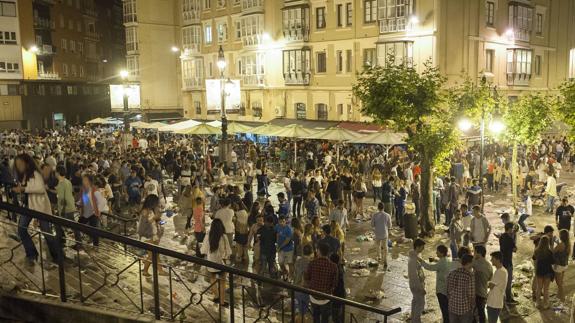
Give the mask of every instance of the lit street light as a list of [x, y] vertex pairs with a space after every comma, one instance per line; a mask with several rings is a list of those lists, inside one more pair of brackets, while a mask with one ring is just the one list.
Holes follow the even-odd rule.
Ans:
[[39, 52], [39, 48], [35, 45], [34, 45], [30, 47], [29, 51], [33, 53], [35, 53]]
[[[480, 125], [480, 152], [479, 175], [479, 180], [482, 191], [484, 187], [483, 182], [484, 172], [483, 163], [484, 157], [485, 135], [485, 106], [482, 106]], [[493, 115], [491, 121], [489, 125], [489, 130], [494, 134], [498, 134], [502, 132], [505, 128], [504, 123], [499, 119], [497, 115]], [[472, 128], [472, 124], [470, 120], [466, 119], [463, 119], [458, 122], [458, 126], [461, 131], [466, 132]], [[481, 83], [486, 85], [486, 78], [484, 75], [481, 79]], [[482, 198], [481, 204], [481, 209], [483, 212], [484, 202], [484, 198]], [[497, 90], [494, 86], [493, 91], [497, 94]]]
[[171, 49], [172, 53], [173, 51], [174, 53], [179, 51], [179, 48], [175, 46], [172, 46]]

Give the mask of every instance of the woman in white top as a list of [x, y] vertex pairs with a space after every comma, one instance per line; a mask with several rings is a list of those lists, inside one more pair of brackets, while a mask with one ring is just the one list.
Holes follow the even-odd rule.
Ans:
[[[46, 190], [44, 180], [33, 159], [28, 154], [21, 154], [15, 157], [14, 163], [18, 182], [18, 186], [12, 188], [13, 192], [24, 194], [24, 202], [29, 209], [50, 215], [52, 215], [51, 205]], [[28, 265], [33, 265], [37, 259], [39, 254], [29, 233], [28, 228], [33, 218], [22, 213], [19, 218], [18, 227], [18, 235], [25, 250]], [[51, 235], [45, 235], [50, 254], [55, 263], [58, 259], [60, 253], [58, 248], [56, 242]], [[51, 227], [49, 222], [43, 221], [39, 221], [41, 231], [46, 232], [52, 232]]]
[[[201, 249], [201, 254], [207, 255], [207, 260], [222, 265], [226, 264], [232, 253], [229, 241], [225, 233], [225, 229], [223, 223], [220, 219], [214, 219], [211, 224], [210, 230], [208, 234], [208, 243], [203, 242]], [[208, 268], [210, 275], [210, 280], [213, 285], [212, 290], [215, 297], [213, 301], [223, 306], [228, 305], [225, 301], [226, 277], [225, 273], [213, 268]]]
[[[160, 208], [160, 201], [158, 195], [150, 194], [145, 198], [140, 215], [138, 230], [141, 236], [147, 239], [146, 242], [156, 245], [159, 245], [161, 239], [164, 231], [160, 223], [161, 219]], [[147, 272], [151, 264], [153, 255], [151, 251], [148, 251], [147, 257], [144, 263], [143, 275], [147, 277], [151, 275]], [[165, 275], [165, 273], [160, 266], [158, 270], [160, 275]], [[159, 258], [158, 263], [159, 265]]]

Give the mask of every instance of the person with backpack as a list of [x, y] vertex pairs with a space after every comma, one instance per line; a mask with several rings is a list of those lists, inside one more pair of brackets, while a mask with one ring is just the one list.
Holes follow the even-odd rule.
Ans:
[[[158, 195], [150, 194], [145, 199], [140, 214], [138, 225], [138, 233], [141, 238], [146, 238], [145, 242], [156, 245], [159, 244], [164, 231], [161, 225], [161, 216], [159, 208], [160, 206]], [[150, 275], [148, 271], [152, 261], [153, 253], [150, 250], [144, 263], [143, 276], [149, 277]], [[160, 275], [165, 275], [164, 271], [159, 266], [159, 271]]]

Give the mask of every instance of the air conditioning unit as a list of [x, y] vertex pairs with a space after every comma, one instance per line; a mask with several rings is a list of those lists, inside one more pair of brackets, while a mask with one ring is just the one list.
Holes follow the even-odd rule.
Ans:
[[281, 118], [285, 117], [285, 108], [280, 106], [277, 106], [275, 109], [275, 116]]

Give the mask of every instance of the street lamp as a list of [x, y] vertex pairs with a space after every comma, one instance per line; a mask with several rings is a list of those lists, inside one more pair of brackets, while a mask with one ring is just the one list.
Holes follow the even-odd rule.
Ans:
[[124, 133], [124, 148], [127, 148], [129, 144], [129, 135], [130, 131], [129, 118], [129, 106], [128, 87], [127, 80], [130, 73], [126, 70], [120, 71], [120, 76], [122, 80], [123, 84], [123, 111]]
[[175, 46], [172, 46], [171, 49], [171, 51], [175, 53], [179, 51], [179, 48]]
[[[484, 157], [485, 135], [485, 121], [486, 115], [485, 106], [482, 106], [481, 109], [480, 132], [480, 151], [479, 174], [479, 178], [480, 186], [483, 192], [484, 185], [483, 184], [484, 171], [483, 164]], [[498, 134], [502, 132], [505, 128], [504, 124], [499, 118], [497, 114], [494, 114], [489, 125], [489, 130], [494, 134]], [[467, 119], [463, 119], [458, 122], [458, 126], [461, 131], [465, 132], [472, 128], [472, 122]], [[487, 83], [485, 75], [481, 78], [481, 82], [484, 86]], [[481, 205], [481, 209], [483, 212], [484, 204], [484, 198], [482, 198]], [[497, 90], [495, 86], [493, 90], [497, 96]], [[491, 90], [490, 93], [491, 96]]]
[[222, 137], [220, 148], [220, 161], [224, 161], [227, 163], [227, 155], [228, 150], [227, 143], [228, 136], [227, 129], [228, 124], [227, 119], [225, 105], [225, 85], [224, 71], [227, 65], [225, 58], [223, 47], [220, 45], [219, 49], [218, 54], [217, 66], [220, 72], [221, 108]]

